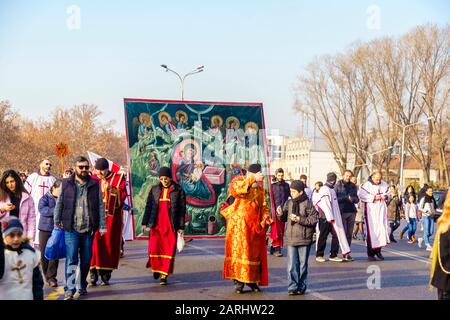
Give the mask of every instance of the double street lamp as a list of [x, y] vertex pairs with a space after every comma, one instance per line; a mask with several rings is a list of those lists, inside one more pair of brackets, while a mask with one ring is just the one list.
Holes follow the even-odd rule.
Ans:
[[[368, 170], [370, 166], [370, 171], [373, 172], [373, 156], [376, 154], [382, 153], [393, 148], [392, 146], [389, 147], [384, 149], [373, 152], [369, 152], [356, 146], [357, 145], [352, 145], [353, 148], [357, 150], [359, 150], [363, 152], [367, 155], [368, 162], [370, 162], [367, 165]], [[360, 166], [366, 165], [366, 164], [364, 164]]]
[[[401, 155], [400, 174], [400, 192], [403, 192], [403, 175], [404, 157], [405, 137], [406, 128], [417, 125], [421, 123], [421, 121], [416, 122], [411, 124], [400, 124], [392, 120], [391, 120], [394, 124], [402, 128], [402, 140]], [[429, 120], [435, 119], [432, 117], [427, 117], [428, 121]]]
[[204, 66], [202, 65], [198, 67], [190, 72], [189, 72], [182, 77], [181, 78], [180, 74], [173, 70], [168, 67], [167, 65], [163, 64], [160, 66], [165, 69], [167, 73], [169, 71], [175, 74], [179, 79], [181, 83], [181, 100], [184, 100], [184, 83], [186, 78], [191, 75], [204, 71]]

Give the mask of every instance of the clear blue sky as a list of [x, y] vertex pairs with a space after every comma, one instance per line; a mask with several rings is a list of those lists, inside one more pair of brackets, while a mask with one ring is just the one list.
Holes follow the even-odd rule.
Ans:
[[[264, 102], [267, 128], [280, 130], [283, 134], [294, 134], [301, 120], [292, 112], [294, 97], [292, 88], [302, 69], [318, 55], [331, 54], [343, 51], [353, 42], [370, 40], [377, 37], [401, 35], [417, 25], [431, 22], [442, 26], [450, 22], [450, 2], [434, 0], [422, 1], [305, 1], [287, 0], [283, 1], [253, 0], [202, 1], [74, 0], [0, 0], [0, 100], [9, 99], [16, 110], [30, 118], [44, 118], [57, 106], [69, 107], [75, 104], [96, 103], [104, 113], [104, 120], [116, 120], [116, 130], [124, 131], [123, 97], [166, 99], [180, 99], [179, 82], [173, 74], [165, 73], [159, 65], [164, 63], [181, 73], [186, 73], [202, 63], [206, 71], [186, 79], [186, 100]], [[80, 7], [80, 29], [71, 30], [66, 26], [69, 15], [66, 10], [71, 4]], [[369, 16], [366, 9], [375, 4], [380, 10], [380, 30], [367, 28]]]

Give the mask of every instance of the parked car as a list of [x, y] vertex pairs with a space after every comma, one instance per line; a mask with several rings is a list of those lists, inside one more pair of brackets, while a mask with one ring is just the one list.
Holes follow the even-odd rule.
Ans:
[[433, 197], [435, 198], [437, 205], [437, 209], [436, 211], [437, 213], [434, 219], [435, 221], [439, 218], [442, 213], [444, 205], [445, 200], [447, 195], [448, 189], [446, 190], [439, 190], [433, 191]]

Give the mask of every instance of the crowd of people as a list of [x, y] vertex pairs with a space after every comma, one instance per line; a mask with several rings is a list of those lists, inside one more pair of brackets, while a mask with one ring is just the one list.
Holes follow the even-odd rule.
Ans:
[[[438, 299], [450, 299], [450, 198], [449, 194], [441, 211], [433, 196], [433, 189], [426, 184], [417, 195], [412, 186], [408, 186], [402, 196], [396, 186], [385, 182], [381, 171], [374, 171], [367, 180], [359, 186], [352, 170], [346, 170], [340, 180], [334, 172], [327, 173], [325, 183], [318, 181], [310, 189], [305, 175], [289, 183], [285, 181], [283, 168], [277, 169], [272, 183], [273, 205], [268, 202], [261, 165], [253, 164], [230, 182], [228, 197], [221, 213], [227, 223], [223, 277], [233, 281], [235, 294], [242, 294], [246, 285], [254, 292], [261, 292], [260, 286], [268, 286], [268, 253], [279, 258], [283, 257], [283, 248], [287, 246], [287, 290], [289, 295], [304, 295], [307, 289], [308, 262], [311, 249], [315, 243], [315, 259], [319, 266], [328, 260], [334, 263], [354, 262], [351, 252], [352, 241], [362, 236], [367, 248], [367, 260], [372, 262], [385, 260], [381, 249], [390, 243], [396, 243], [394, 232], [399, 228], [401, 219], [405, 219], [408, 225], [400, 231], [400, 240], [406, 233], [408, 242], [431, 251], [432, 265], [430, 284], [438, 289]], [[73, 170], [68, 170], [61, 179], [51, 176], [51, 161], [43, 160], [37, 173], [30, 174], [25, 180], [14, 170], [5, 170], [0, 181], [0, 219], [3, 240], [0, 255], [0, 299], [43, 299], [44, 280], [50, 287], [57, 287], [58, 260], [48, 260], [44, 254], [54, 229], [63, 231], [66, 251], [64, 291], [66, 300], [86, 295], [88, 286], [109, 285], [113, 270], [118, 268], [122, 247], [123, 206], [127, 195], [125, 185], [126, 175], [122, 172], [110, 172], [108, 159], [102, 158], [96, 160], [93, 173], [88, 158], [78, 156]], [[186, 196], [183, 190], [172, 178], [172, 171], [167, 167], [159, 167], [159, 183], [150, 188], [142, 221], [142, 233], [149, 232], [147, 268], [152, 270], [154, 279], [164, 286], [168, 283], [168, 277], [173, 274], [177, 243], [183, 239], [186, 215]], [[423, 228], [423, 237], [416, 239], [416, 231], [419, 220]], [[332, 238], [328, 259], [325, 254], [329, 234]], [[80, 270], [80, 285], [76, 285], [76, 269]], [[431, 238], [438, 221], [433, 245]]]

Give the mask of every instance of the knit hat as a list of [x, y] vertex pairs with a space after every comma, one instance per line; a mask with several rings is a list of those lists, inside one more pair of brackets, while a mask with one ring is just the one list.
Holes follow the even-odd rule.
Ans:
[[14, 232], [18, 232], [23, 233], [23, 226], [18, 218], [17, 218], [14, 217], [9, 219], [4, 227], [3, 233], [3, 237], [5, 237]]
[[161, 167], [159, 171], [159, 177], [165, 176], [171, 178], [172, 176], [171, 169], [167, 167]]
[[305, 187], [304, 183], [302, 181], [298, 180], [294, 180], [294, 182], [293, 180], [290, 186], [290, 189], [293, 189], [299, 192], [304, 191]]
[[109, 163], [107, 159], [105, 158], [98, 158], [95, 163], [95, 169], [100, 170], [104, 170], [109, 169]]
[[262, 168], [260, 164], [251, 164], [248, 169], [248, 171], [255, 174], [259, 172], [261, 172]]
[[337, 178], [337, 175], [333, 172], [331, 172], [327, 174], [327, 182], [332, 183], [332, 182], [336, 182]]

